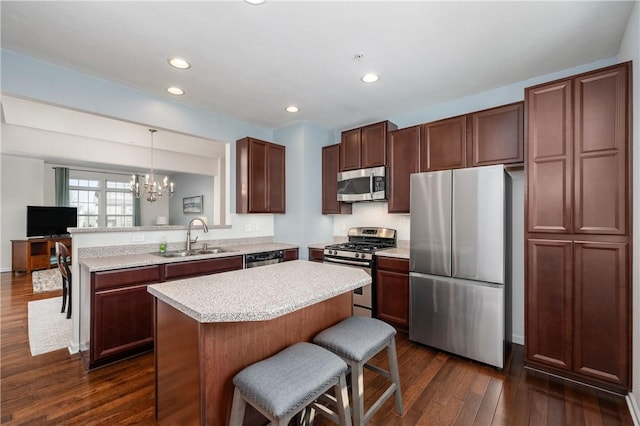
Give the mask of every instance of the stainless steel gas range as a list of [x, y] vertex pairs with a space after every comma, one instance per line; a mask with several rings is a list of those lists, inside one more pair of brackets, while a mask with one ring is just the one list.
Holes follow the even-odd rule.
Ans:
[[[356, 267], [365, 270], [370, 276], [372, 274], [375, 251], [379, 250], [396, 247], [396, 230], [386, 228], [366, 227], [349, 228], [347, 242], [329, 245], [324, 247], [324, 262], [338, 264], [350, 267]], [[371, 317], [373, 313], [375, 292], [375, 281], [374, 284], [357, 289], [353, 291], [354, 315], [358, 315]]]

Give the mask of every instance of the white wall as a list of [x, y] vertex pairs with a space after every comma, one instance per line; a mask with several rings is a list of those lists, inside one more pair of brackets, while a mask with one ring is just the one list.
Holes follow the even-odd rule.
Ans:
[[1, 165], [1, 184], [2, 206], [0, 234], [0, 252], [1, 264], [0, 268], [1, 272], [11, 271], [11, 239], [24, 239], [26, 234], [26, 205], [44, 205], [44, 197], [43, 181], [44, 177], [44, 164], [43, 160], [17, 157], [6, 155], [0, 155]]
[[632, 307], [633, 314], [632, 325], [633, 329], [632, 348], [632, 392], [628, 401], [635, 415], [636, 424], [640, 424], [640, 281], [640, 198], [638, 190], [640, 186], [640, 59], [640, 3], [636, 2], [628, 23], [619, 52], [619, 62], [633, 61], [632, 67], [633, 107], [632, 121], [633, 131], [632, 154], [633, 174], [632, 182], [633, 192], [633, 212], [632, 225], [633, 233], [632, 242], [633, 246], [632, 253], [632, 292], [633, 296]]

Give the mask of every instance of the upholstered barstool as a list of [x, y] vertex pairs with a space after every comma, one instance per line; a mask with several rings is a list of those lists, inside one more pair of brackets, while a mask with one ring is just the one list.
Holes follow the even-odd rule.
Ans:
[[[348, 318], [316, 335], [313, 342], [330, 350], [340, 356], [350, 367], [352, 398], [352, 412], [355, 426], [361, 426], [367, 423], [382, 405], [391, 395], [395, 393], [395, 407], [398, 414], [402, 415], [403, 410], [395, 340], [396, 330], [382, 321], [372, 318], [357, 316]], [[364, 394], [363, 371], [364, 366], [369, 369], [391, 380], [391, 384], [365, 414], [364, 407]], [[386, 348], [389, 366], [389, 371], [380, 368], [368, 363], [370, 359]]]
[[[272, 425], [286, 426], [297, 414], [307, 414], [305, 409], [310, 408], [317, 409], [319, 413], [328, 417], [340, 425], [351, 426], [351, 422], [345, 373], [348, 367], [342, 359], [331, 352], [310, 343], [302, 342], [291, 346], [271, 357], [251, 365], [239, 372], [233, 379], [235, 387], [230, 422], [230, 426], [242, 426], [246, 404], [248, 403], [270, 420]], [[336, 412], [316, 401], [333, 387], [335, 392], [335, 397], [328, 396], [336, 406]]]

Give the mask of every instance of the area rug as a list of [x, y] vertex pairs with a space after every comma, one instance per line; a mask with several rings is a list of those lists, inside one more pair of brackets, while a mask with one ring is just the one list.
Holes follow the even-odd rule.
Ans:
[[66, 319], [66, 313], [61, 313], [62, 296], [46, 299], [28, 302], [28, 330], [30, 350], [33, 356], [68, 347], [71, 341], [72, 333], [72, 323], [70, 319]]
[[63, 289], [62, 288], [62, 278], [60, 272], [58, 268], [48, 269], [36, 271], [32, 271], [32, 275], [33, 293], [38, 293], [49, 292]]

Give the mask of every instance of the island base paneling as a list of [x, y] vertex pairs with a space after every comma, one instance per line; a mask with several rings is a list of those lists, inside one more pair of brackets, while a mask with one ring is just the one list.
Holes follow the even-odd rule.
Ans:
[[[228, 425], [231, 408], [233, 390], [232, 377], [245, 367], [275, 354], [286, 347], [301, 341], [309, 341], [320, 331], [333, 325], [352, 314], [351, 291], [268, 321], [200, 323], [160, 300], [155, 300], [156, 324], [155, 328], [156, 358], [156, 415], [159, 422], [170, 424]], [[245, 425], [250, 421], [247, 415]]]

